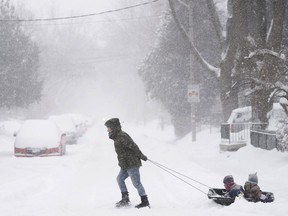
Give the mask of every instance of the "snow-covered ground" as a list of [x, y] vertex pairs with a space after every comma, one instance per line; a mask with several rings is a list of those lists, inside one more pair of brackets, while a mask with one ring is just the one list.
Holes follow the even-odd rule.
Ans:
[[[214, 216], [237, 215], [285, 216], [288, 211], [288, 182], [288, 154], [275, 151], [267, 151], [248, 146], [236, 152], [219, 152], [220, 133], [218, 129], [204, 129], [198, 133], [196, 142], [191, 142], [191, 134], [180, 140], [176, 140], [171, 127], [166, 127], [162, 132], [156, 122], [143, 125], [123, 124], [123, 130], [129, 133], [144, 153], [150, 159], [186, 175], [211, 187], [223, 188], [222, 180], [225, 175], [232, 174], [236, 182], [243, 185], [247, 179], [249, 173], [257, 172], [260, 186], [263, 191], [269, 191], [274, 193], [276, 200], [272, 203], [249, 203], [242, 198], [236, 199], [234, 204], [224, 207], [208, 199], [206, 193], [209, 189], [194, 182], [185, 179], [205, 193], [199, 191], [159, 168], [149, 161], [143, 163], [141, 170], [142, 182], [148, 195], [151, 207], [140, 209], [130, 208], [118, 209], [114, 208], [114, 203], [120, 200], [120, 193], [116, 181], [116, 177], [119, 170], [117, 163], [112, 140], [109, 140], [102, 121], [90, 128], [87, 132], [79, 141], [77, 145], [67, 145], [67, 153], [64, 157], [22, 158], [13, 157], [13, 147], [14, 137], [0, 134], [0, 214], [4, 216], [93, 216], [99, 215], [112, 216], [158, 215], [173, 216], [197, 215]], [[127, 183], [130, 190], [130, 198], [133, 204], [138, 204], [140, 200], [129, 179]]]

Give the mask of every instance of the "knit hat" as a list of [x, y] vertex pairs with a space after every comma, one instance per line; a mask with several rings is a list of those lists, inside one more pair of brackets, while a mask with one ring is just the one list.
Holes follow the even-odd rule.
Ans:
[[228, 175], [224, 177], [223, 182], [225, 184], [230, 184], [234, 183], [234, 179], [232, 175]]
[[121, 125], [120, 122], [118, 118], [112, 118], [108, 120], [107, 120], [104, 125], [107, 127], [108, 127], [112, 129], [118, 128], [120, 127], [121, 129]]
[[257, 171], [256, 173], [250, 174], [249, 173], [248, 181], [252, 183], [258, 184], [258, 180]]

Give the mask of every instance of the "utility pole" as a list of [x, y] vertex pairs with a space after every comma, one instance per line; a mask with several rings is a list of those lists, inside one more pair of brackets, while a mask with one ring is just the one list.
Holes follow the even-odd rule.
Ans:
[[[195, 142], [196, 140], [196, 113], [197, 103], [201, 102], [200, 101], [199, 85], [196, 84], [195, 81], [193, 69], [193, 62], [192, 60], [193, 56], [191, 52], [190, 53], [189, 59], [190, 65], [190, 75], [191, 85], [188, 86], [188, 100], [191, 104], [191, 124], [192, 138], [192, 142]], [[193, 11], [194, 5], [192, 0], [189, 3], [189, 37], [192, 42], [193, 42]]]
[[199, 85], [195, 84], [190, 84], [192, 85], [188, 85], [188, 102], [191, 103], [191, 122], [192, 140], [193, 142], [196, 141], [196, 125], [197, 127], [196, 118], [196, 113], [197, 103], [201, 102], [200, 101], [200, 94]]

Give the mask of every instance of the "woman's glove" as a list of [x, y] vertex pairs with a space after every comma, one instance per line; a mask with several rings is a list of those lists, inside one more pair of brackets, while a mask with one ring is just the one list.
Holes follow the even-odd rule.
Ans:
[[147, 155], [146, 157], [143, 153], [141, 157], [141, 158], [143, 161], [147, 161], [148, 160]]

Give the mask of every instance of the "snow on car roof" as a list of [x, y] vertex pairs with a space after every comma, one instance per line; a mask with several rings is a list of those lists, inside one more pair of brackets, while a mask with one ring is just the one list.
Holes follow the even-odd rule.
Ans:
[[244, 106], [246, 107], [242, 107], [234, 109], [232, 112], [239, 113], [250, 112], [251, 110], [251, 106]]
[[15, 147], [22, 148], [26, 148], [28, 147], [35, 148], [48, 147], [46, 148], [53, 147], [58, 147], [59, 145], [61, 134], [59, 130], [55, 124], [49, 120], [28, 120], [23, 123], [23, 124], [16, 136], [15, 143]]

